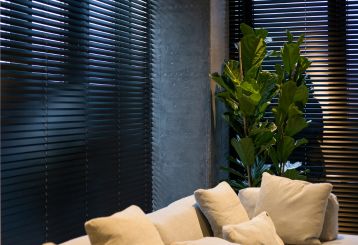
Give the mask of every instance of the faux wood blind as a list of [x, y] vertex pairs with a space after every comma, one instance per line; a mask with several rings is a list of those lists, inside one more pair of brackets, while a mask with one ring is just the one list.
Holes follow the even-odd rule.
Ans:
[[[312, 120], [310, 127], [301, 134], [309, 139], [309, 144], [297, 150], [293, 156], [293, 160], [302, 161], [310, 170], [310, 181], [324, 181], [332, 183], [334, 187], [333, 191], [338, 197], [340, 204], [339, 224], [340, 232], [358, 234], [358, 89], [358, 1], [322, 0], [291, 1], [277, 0], [253, 0], [250, 4], [243, 1], [231, 1], [230, 6], [239, 6], [247, 4], [246, 9], [252, 12], [244, 15], [253, 17], [248, 22], [259, 28], [266, 28], [273, 39], [267, 48], [278, 50], [286, 39], [286, 30], [290, 30], [296, 37], [301, 34], [305, 35], [305, 41], [302, 47], [302, 52], [313, 62], [308, 72], [308, 83], [311, 88], [311, 94], [306, 109], [307, 118]], [[230, 26], [238, 27], [243, 18], [238, 10], [230, 8]], [[271, 70], [278, 60], [272, 58], [265, 63], [265, 69]], [[236, 28], [234, 34], [232, 27], [230, 31], [231, 42], [239, 38]], [[234, 58], [236, 53], [231, 52]]]
[[90, 218], [111, 214], [132, 204], [138, 205], [146, 211], [151, 211], [151, 33], [152, 1], [146, 0], [1, 0], [1, 7], [1, 201], [1, 245], [37, 245], [47, 241], [59, 242], [84, 234], [83, 223]]

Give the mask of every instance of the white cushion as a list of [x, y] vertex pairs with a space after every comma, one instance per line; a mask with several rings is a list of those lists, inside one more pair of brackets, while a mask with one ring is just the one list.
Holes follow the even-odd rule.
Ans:
[[357, 235], [353, 235], [339, 234], [336, 240], [322, 243], [322, 245], [357, 245], [358, 243], [358, 237]]
[[59, 245], [91, 245], [89, 238], [86, 234], [85, 236], [78, 237], [65, 242]]
[[199, 205], [200, 209], [204, 214], [208, 220], [210, 224], [214, 234], [214, 236], [222, 238], [222, 229], [223, 225], [238, 224], [249, 220], [248, 216], [238, 197], [232, 188], [226, 182], [222, 182], [214, 188], [206, 190], [200, 189], [194, 192], [195, 199]]
[[320, 236], [320, 240], [323, 241], [329, 241], [334, 240], [337, 238], [338, 232], [338, 220], [339, 204], [337, 198], [334, 194], [331, 193], [328, 199], [328, 202], [324, 220], [324, 223], [322, 232]]
[[223, 227], [223, 236], [225, 240], [243, 245], [256, 245], [260, 244], [279, 245], [284, 245], [283, 241], [280, 238], [277, 234], [275, 227], [272, 221], [267, 212], [263, 212], [249, 221], [240, 224], [234, 225], [228, 225]]
[[321, 244], [319, 238], [322, 231], [325, 214], [329, 195], [332, 189], [332, 185], [327, 183], [313, 184], [304, 181], [292, 180], [283, 177], [273, 176], [267, 173], [263, 173], [262, 182], [258, 201], [255, 210], [255, 215], [264, 211], [268, 212], [274, 223], [278, 234], [286, 244]]
[[197, 240], [190, 241], [178, 242], [171, 243], [171, 245], [238, 245], [235, 243], [233, 243], [226, 241], [223, 239], [212, 237], [206, 237], [208, 238], [204, 238]]
[[[337, 199], [335, 195], [331, 193], [328, 199], [327, 209], [326, 209], [323, 227], [320, 237], [320, 241], [330, 241], [336, 239], [338, 232], [338, 218], [339, 204]], [[256, 205], [260, 192], [260, 188], [254, 187], [250, 187], [252, 188], [247, 188], [240, 190], [238, 195], [242, 204], [247, 212], [250, 219], [254, 217]]]
[[206, 236], [211, 236], [212, 234], [210, 226], [202, 213], [196, 203], [194, 195], [181, 199], [175, 202], [164, 208], [154, 212], [147, 215], [159, 232], [164, 243], [164, 244], [168, 245], [175, 241], [179, 241], [196, 240], [202, 238]]
[[238, 194], [239, 198], [247, 213], [250, 219], [252, 219], [254, 216], [255, 218], [255, 210], [257, 201], [259, 196], [260, 190], [260, 188], [256, 187], [248, 187], [250, 188], [241, 189]]
[[135, 206], [131, 206], [126, 209], [111, 216], [98, 218], [93, 219], [85, 223], [85, 227], [86, 231], [89, 236], [92, 245], [119, 245], [123, 244], [140, 245], [163, 245], [163, 243], [158, 232], [149, 219], [139, 207]]

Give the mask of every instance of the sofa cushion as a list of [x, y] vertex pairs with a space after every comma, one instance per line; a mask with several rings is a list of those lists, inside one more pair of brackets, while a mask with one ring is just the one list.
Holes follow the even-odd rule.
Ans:
[[237, 245], [239, 244], [229, 242], [224, 240], [224, 239], [213, 237], [208, 237], [197, 240], [188, 241], [180, 242], [176, 242], [170, 244], [172, 245]]
[[277, 235], [275, 227], [272, 221], [267, 212], [263, 212], [249, 221], [240, 224], [234, 225], [228, 225], [223, 227], [223, 236], [225, 240], [235, 243], [243, 245], [255, 245], [259, 244], [280, 245], [284, 245], [284, 244], [280, 237]]
[[322, 245], [357, 245], [358, 243], [358, 237], [357, 235], [353, 235], [339, 234], [336, 239], [337, 240], [322, 243]]
[[206, 190], [202, 189], [195, 191], [194, 195], [196, 200], [199, 205], [200, 209], [208, 220], [210, 224], [214, 234], [214, 236], [222, 238], [222, 229], [223, 225], [238, 224], [249, 220], [248, 216], [238, 197], [232, 188], [226, 182], [222, 182], [214, 188]]
[[259, 196], [260, 190], [260, 188], [256, 187], [248, 187], [250, 188], [241, 189], [238, 194], [239, 198], [247, 213], [250, 219], [252, 219], [254, 216], [255, 218], [255, 210], [257, 201]]
[[274, 176], [267, 173], [263, 173], [262, 182], [258, 201], [256, 205], [255, 214], [258, 214], [264, 211], [268, 212], [274, 223], [278, 234], [286, 244], [321, 244], [319, 238], [322, 231], [328, 198], [332, 189], [332, 185], [327, 183], [313, 184], [304, 181], [292, 180], [282, 177]]
[[320, 236], [320, 240], [323, 241], [330, 241], [336, 239], [338, 234], [338, 220], [339, 204], [337, 198], [334, 194], [331, 193], [328, 199], [328, 202], [324, 220], [324, 223], [322, 232]]
[[[338, 218], [339, 204], [337, 199], [335, 195], [331, 193], [328, 199], [327, 209], [326, 209], [323, 227], [322, 232], [320, 236], [320, 241], [330, 241], [336, 239], [338, 232]], [[250, 187], [252, 188], [247, 188], [240, 190], [238, 195], [242, 204], [246, 210], [248, 214], [250, 219], [254, 216], [256, 204], [260, 193], [260, 188]]]
[[202, 238], [206, 236], [211, 236], [212, 234], [209, 224], [197, 205], [193, 195], [174, 202], [166, 207], [154, 212], [147, 215], [159, 232], [164, 243], [164, 244], [168, 245], [175, 241], [179, 241], [196, 240]]
[[78, 237], [65, 242], [60, 244], [61, 245], [91, 245], [89, 238], [86, 234], [85, 236]]
[[131, 206], [126, 209], [111, 216], [97, 218], [90, 220], [85, 223], [85, 228], [92, 245], [117, 245], [121, 244], [142, 245], [164, 245], [159, 234], [155, 227], [141, 209], [136, 206]]

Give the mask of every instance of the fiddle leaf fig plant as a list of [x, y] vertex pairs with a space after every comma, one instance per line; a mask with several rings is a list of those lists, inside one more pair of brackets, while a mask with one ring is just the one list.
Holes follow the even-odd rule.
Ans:
[[244, 175], [232, 169], [225, 169], [245, 180], [236, 183], [232, 183], [233, 186], [241, 187], [259, 185], [261, 176], [260, 174], [259, 181], [253, 178], [258, 176], [254, 171], [267, 169], [267, 166], [261, 165], [267, 154], [267, 150], [275, 143], [274, 132], [276, 128], [274, 124], [263, 120], [265, 112], [277, 90], [278, 76], [274, 73], [262, 70], [262, 63], [267, 54], [266, 43], [267, 31], [262, 29], [256, 30], [245, 24], [241, 24], [241, 29], [243, 36], [237, 47], [239, 51], [239, 60], [229, 60], [225, 63], [221, 74], [215, 73], [210, 76], [223, 90], [217, 93], [217, 97], [224, 102], [227, 108], [224, 117], [237, 135], [230, 141], [237, 154], [238, 158], [232, 160], [244, 168]]
[[296, 179], [306, 179], [305, 172], [296, 170], [301, 165], [297, 162], [294, 168], [289, 168], [290, 163], [288, 160], [293, 151], [300, 146], [309, 142], [304, 138], [296, 139], [297, 134], [307, 127], [309, 123], [305, 118], [303, 110], [308, 100], [309, 92], [306, 82], [305, 72], [311, 63], [308, 59], [300, 54], [300, 46], [303, 41], [303, 35], [295, 42], [291, 33], [287, 32], [288, 41], [281, 49], [280, 55], [282, 59], [282, 64], [276, 64], [276, 72], [279, 78], [278, 83], [278, 105], [273, 107], [272, 111], [274, 115], [276, 129], [274, 136], [276, 144], [271, 147], [269, 151], [269, 155], [272, 161], [274, 168], [274, 173], [278, 175]]
[[[267, 52], [266, 45], [268, 32], [262, 28], [256, 30], [245, 24], [241, 24], [240, 28], [243, 36], [236, 46], [239, 52], [239, 59], [225, 61], [221, 74], [213, 73], [211, 77], [221, 89], [217, 94], [217, 98], [225, 104], [227, 109], [223, 116], [237, 136], [231, 138], [231, 144], [236, 154], [229, 157], [231, 166], [235, 165], [240, 168], [222, 167], [234, 177], [227, 180], [236, 190], [251, 186], [260, 186], [262, 173], [266, 171], [293, 179], [305, 179], [306, 172], [298, 170], [301, 166], [300, 162], [290, 164], [289, 159], [294, 150], [300, 146], [307, 143], [307, 139], [296, 136], [310, 123], [305, 118], [303, 111], [308, 99], [309, 92], [306, 83], [305, 73], [311, 62], [300, 54], [300, 46], [303, 41], [303, 35], [295, 42], [292, 34], [287, 32], [287, 41], [279, 52]], [[264, 59], [273, 54], [281, 58], [281, 64], [276, 64], [274, 72], [264, 71], [262, 65]], [[264, 117], [274, 96], [278, 99], [278, 104], [272, 107], [274, 120], [270, 122]], [[267, 164], [267, 160], [271, 160], [272, 164]]]

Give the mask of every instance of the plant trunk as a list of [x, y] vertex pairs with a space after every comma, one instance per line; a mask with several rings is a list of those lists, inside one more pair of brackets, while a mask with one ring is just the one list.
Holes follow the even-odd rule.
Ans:
[[251, 187], [252, 187], [252, 182], [251, 171], [251, 167], [249, 166], [247, 166], [247, 170], [248, 182], [248, 186]]

